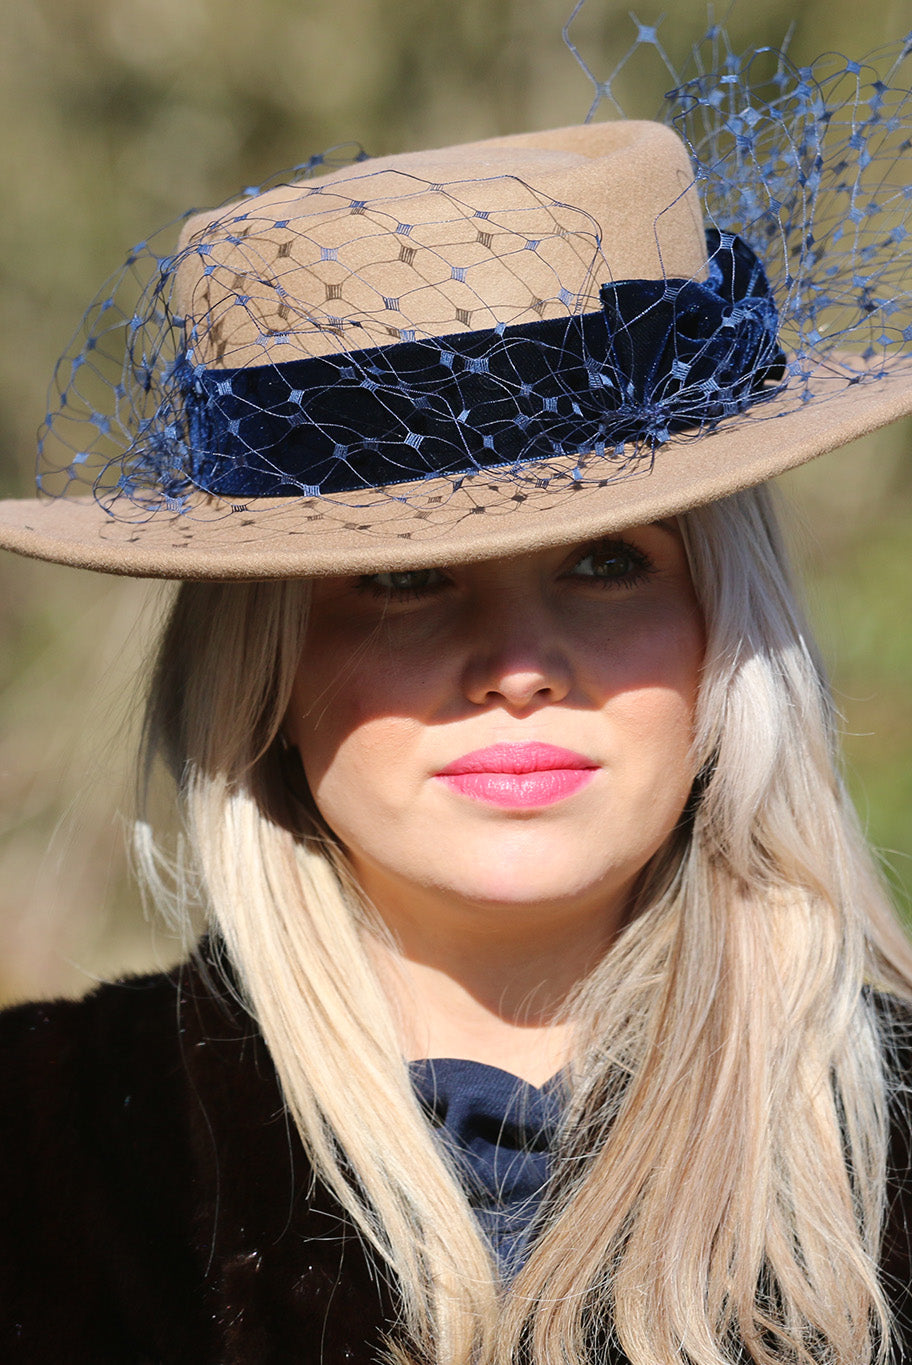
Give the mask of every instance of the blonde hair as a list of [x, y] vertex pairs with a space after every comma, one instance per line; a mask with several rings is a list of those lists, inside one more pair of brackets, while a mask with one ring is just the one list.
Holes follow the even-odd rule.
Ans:
[[757, 1365], [801, 1361], [860, 1365], [887, 1349], [888, 1311], [876, 1273], [885, 1183], [886, 1120], [883, 1048], [865, 985], [911, 998], [912, 952], [887, 902], [836, 771], [829, 697], [792, 591], [769, 493], [762, 489], [736, 495], [680, 518], [709, 640], [697, 720], [698, 784], [679, 832], [645, 870], [629, 925], [568, 1006], [579, 1038], [554, 1168], [533, 1251], [512, 1285], [503, 1286], [455, 1171], [435, 1142], [412, 1090], [392, 1011], [371, 964], [366, 937], [379, 931], [336, 842], [285, 770], [280, 728], [306, 641], [308, 583], [186, 584], [179, 589], [154, 673], [147, 720], [147, 755], [163, 754], [178, 783], [189, 841], [213, 930], [223, 941], [271, 1052], [289, 1109], [317, 1174], [334, 1192], [398, 1288], [403, 1313], [389, 1340], [391, 1357], [445, 1365], [595, 1363], [612, 1337], [635, 1365], [724, 1365], [742, 1348]]

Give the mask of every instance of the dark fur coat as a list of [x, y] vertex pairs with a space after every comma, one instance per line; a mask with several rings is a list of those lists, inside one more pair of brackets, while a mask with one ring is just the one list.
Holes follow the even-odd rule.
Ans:
[[[316, 1365], [363, 1365], [376, 1360], [395, 1316], [395, 1303], [340, 1209], [324, 1189], [313, 1185], [299, 1141], [289, 1133], [270, 1056], [250, 1019], [211, 983], [207, 968], [193, 965], [178, 972], [104, 987], [83, 1001], [23, 1006], [0, 1015], [3, 1096], [0, 1111], [0, 1362], [4, 1365]], [[883, 1271], [904, 1320], [910, 1258], [905, 1230], [907, 1149], [905, 1125], [894, 1125], [890, 1226]]]

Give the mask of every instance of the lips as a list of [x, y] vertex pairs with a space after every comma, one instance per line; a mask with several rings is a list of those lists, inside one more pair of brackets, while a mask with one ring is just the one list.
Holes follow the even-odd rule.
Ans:
[[435, 775], [446, 786], [473, 800], [506, 808], [528, 808], [550, 805], [575, 793], [591, 781], [599, 765], [582, 754], [556, 746], [531, 742], [519, 744], [499, 744], [471, 752], [453, 761]]

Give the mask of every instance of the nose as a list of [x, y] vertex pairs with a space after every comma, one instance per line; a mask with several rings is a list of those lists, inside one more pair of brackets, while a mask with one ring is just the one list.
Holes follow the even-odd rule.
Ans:
[[463, 675], [463, 694], [475, 705], [500, 704], [520, 713], [544, 704], [559, 702], [567, 696], [573, 684], [572, 662], [556, 622], [548, 611], [540, 606], [536, 609], [526, 596], [522, 602], [513, 599], [475, 604], [469, 628], [470, 640]]

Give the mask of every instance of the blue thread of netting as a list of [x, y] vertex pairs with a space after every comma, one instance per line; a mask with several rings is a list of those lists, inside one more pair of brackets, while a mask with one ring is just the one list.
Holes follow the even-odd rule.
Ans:
[[[407, 216], [386, 222], [366, 162], [347, 210], [380, 245], [374, 273], [359, 279], [359, 308], [337, 249], [275, 211], [266, 233], [291, 232], [299, 255], [309, 245], [323, 297], [298, 298], [284, 290], [282, 246], [270, 252], [251, 229], [257, 197], [283, 182], [246, 191], [254, 207], [214, 222], [236, 253], [228, 280], [212, 241], [198, 240], [180, 252], [151, 238], [134, 248], [120, 274], [98, 298], [55, 375], [55, 391], [40, 441], [38, 488], [52, 496], [92, 493], [117, 517], [139, 519], [162, 506], [193, 515], [220, 515], [218, 505], [198, 499], [200, 489], [236, 503], [258, 496], [332, 493], [357, 506], [358, 491], [380, 482], [395, 496], [420, 503], [423, 482], [498, 470], [513, 480], [589, 482], [623, 477], [673, 434], [695, 436], [751, 406], [752, 421], [782, 373], [774, 329], [789, 358], [783, 374], [790, 408], [820, 400], [809, 377], [839, 352], [850, 352], [857, 362], [834, 361], [828, 393], [877, 378], [910, 349], [910, 96], [901, 81], [911, 41], [858, 62], [828, 56], [803, 69], [769, 48], [737, 55], [717, 24], [694, 46], [690, 73], [674, 72], [656, 27], [637, 22], [637, 41], [606, 78], [597, 75], [578, 57], [595, 90], [589, 117], [614, 104], [617, 76], [641, 57], [664, 63], [674, 84], [661, 115], [688, 143], [707, 224], [717, 230], [716, 264], [737, 234], [756, 253], [769, 286], [760, 315], [731, 298], [722, 336], [742, 337], [737, 346], [694, 353], [681, 306], [671, 305], [658, 335], [658, 299], [636, 291], [617, 309], [609, 354], [580, 336], [578, 281], [582, 261], [597, 280], [602, 259], [598, 223], [525, 185], [521, 225], [502, 210], [477, 208], [470, 214], [481, 255], [493, 253], [517, 279], [535, 278], [531, 308], [549, 330], [535, 362], [536, 321], [517, 339], [501, 318], [484, 327], [485, 289], [472, 286], [477, 266], [447, 255], [447, 223], [465, 225], [469, 215], [458, 187], [416, 182], [415, 191], [440, 200], [433, 260], [438, 276], [463, 291], [464, 307], [439, 284], [441, 313], [436, 328], [412, 325], [413, 294], [384, 285], [383, 272], [407, 272], [420, 235]], [[184, 317], [175, 298], [175, 280], [189, 251], [218, 298], [212, 306]], [[230, 332], [238, 309], [263, 354], [235, 367], [210, 352], [218, 326]], [[281, 356], [330, 337], [332, 381], [297, 380]], [[665, 364], [644, 380], [617, 363], [626, 339], [646, 335]], [[371, 421], [334, 421], [321, 399], [336, 386], [354, 388], [370, 409]], [[319, 437], [317, 457], [290, 468], [283, 449]], [[340, 156], [318, 157], [298, 169], [293, 187], [342, 162]], [[448, 450], [432, 452], [434, 424], [443, 412]], [[472, 365], [490, 387], [473, 398]]]
[[641, 282], [601, 286], [601, 312], [399, 343], [353, 353], [229, 370], [186, 367], [183, 381], [193, 485], [226, 498], [291, 495], [309, 490], [335, 493], [507, 466], [516, 470], [532, 462], [644, 440], [663, 442], [672, 431], [712, 425], [775, 392], [786, 362], [777, 342], [776, 315], [759, 261], [741, 241], [710, 233], [710, 280]]

